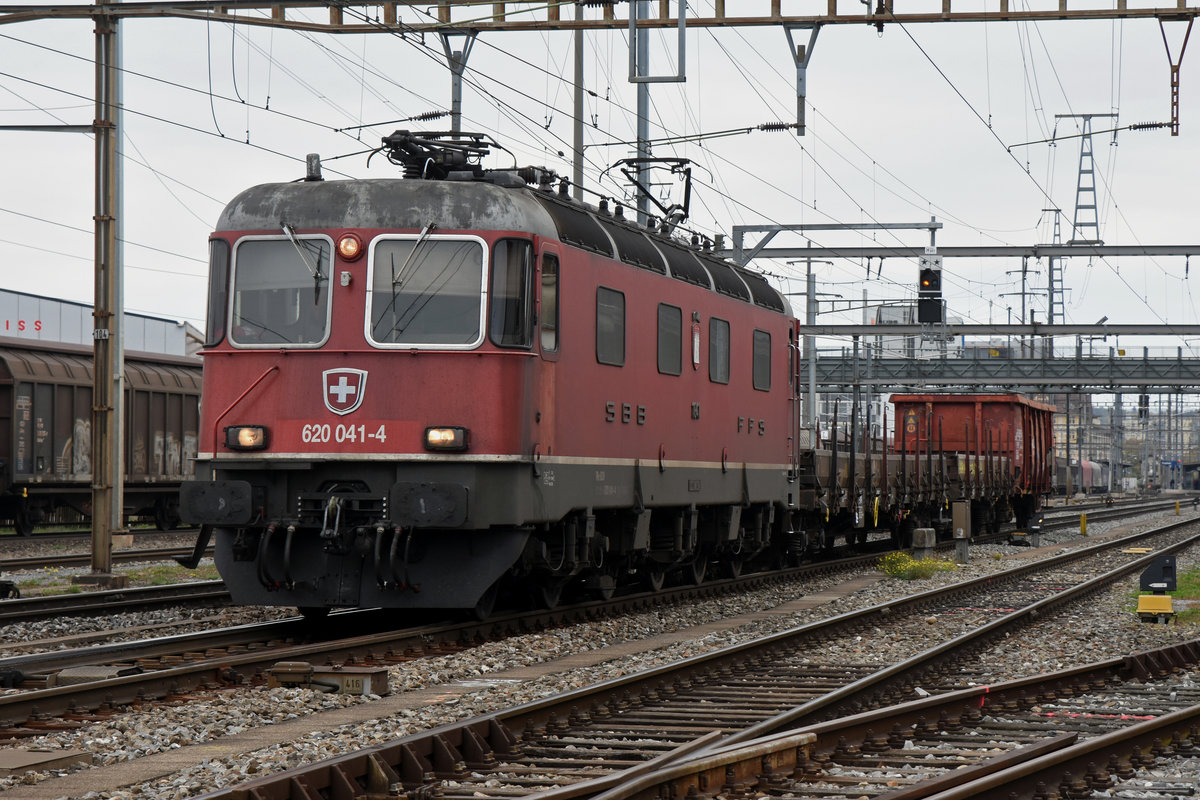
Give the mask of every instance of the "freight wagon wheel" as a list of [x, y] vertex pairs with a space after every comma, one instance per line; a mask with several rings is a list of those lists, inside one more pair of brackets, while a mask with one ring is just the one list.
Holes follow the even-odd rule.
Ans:
[[169, 507], [164, 504], [158, 506], [155, 510], [155, 526], [158, 531], [170, 531], [175, 529], [179, 526], [181, 519], [176, 509]]
[[13, 528], [17, 534], [24, 537], [32, 535], [34, 527], [31, 514], [28, 509], [22, 508], [16, 512], [13, 521]]
[[727, 578], [737, 579], [741, 575], [744, 563], [741, 557], [726, 558], [722, 563], [722, 570]]
[[683, 566], [683, 578], [685, 582], [694, 585], [699, 585], [704, 581], [707, 570], [707, 558], [701, 555], [697, 555], [694, 560]]

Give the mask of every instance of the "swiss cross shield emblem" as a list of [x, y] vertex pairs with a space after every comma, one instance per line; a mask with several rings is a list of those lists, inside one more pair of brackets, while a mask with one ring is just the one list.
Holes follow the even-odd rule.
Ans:
[[349, 368], [338, 368], [323, 371], [323, 396], [326, 407], [335, 414], [345, 415], [354, 411], [361, 405], [364, 394], [368, 375], [367, 371]]

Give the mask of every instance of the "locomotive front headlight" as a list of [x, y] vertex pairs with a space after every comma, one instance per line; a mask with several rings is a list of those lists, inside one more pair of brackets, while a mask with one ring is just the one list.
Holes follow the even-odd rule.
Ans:
[[344, 260], [351, 261], [356, 260], [362, 253], [362, 243], [358, 236], [354, 234], [345, 234], [338, 239], [337, 247], [339, 254]]
[[466, 428], [460, 427], [428, 427], [425, 432], [425, 447], [430, 450], [451, 451], [465, 451], [468, 447], [468, 432]]
[[230, 426], [225, 429], [225, 443], [228, 448], [235, 450], [258, 450], [266, 448], [268, 442], [267, 427], [260, 425], [246, 425], [244, 426]]

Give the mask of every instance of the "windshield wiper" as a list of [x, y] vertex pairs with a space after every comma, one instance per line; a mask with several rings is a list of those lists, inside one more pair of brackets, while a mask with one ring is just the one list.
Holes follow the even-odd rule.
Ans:
[[314, 306], [319, 304], [320, 285], [322, 281], [327, 280], [327, 276], [320, 272], [320, 254], [315, 265], [310, 262], [295, 234], [294, 227], [289, 223], [281, 221], [281, 228], [293, 246], [314, 279]]
[[437, 227], [436, 224], [431, 222], [423, 228], [413, 246], [413, 247], [405, 261], [401, 266], [398, 272], [393, 267], [392, 274], [392, 286], [395, 287], [402, 282], [402, 277], [424, 242], [428, 239], [433, 230]]

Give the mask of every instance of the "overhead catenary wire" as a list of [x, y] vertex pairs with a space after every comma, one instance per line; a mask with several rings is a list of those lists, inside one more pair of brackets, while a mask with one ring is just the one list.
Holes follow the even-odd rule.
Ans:
[[859, 205], [860, 205], [860, 204], [859, 203]]
[[[823, 147], [823, 157], [828, 158], [832, 151], [827, 147]], [[832, 168], [832, 165], [826, 164], [824, 168], [827, 171]], [[860, 202], [855, 204], [861, 209], [863, 208], [863, 204]], [[810, 147], [807, 155], [812, 155], [812, 147]], [[886, 167], [881, 167], [881, 171], [886, 172]], [[816, 143], [815, 137], [813, 141], [813, 147]], [[851, 163], [849, 159], [846, 159], [847, 163]], [[944, 214], [940, 215], [944, 217]]]

